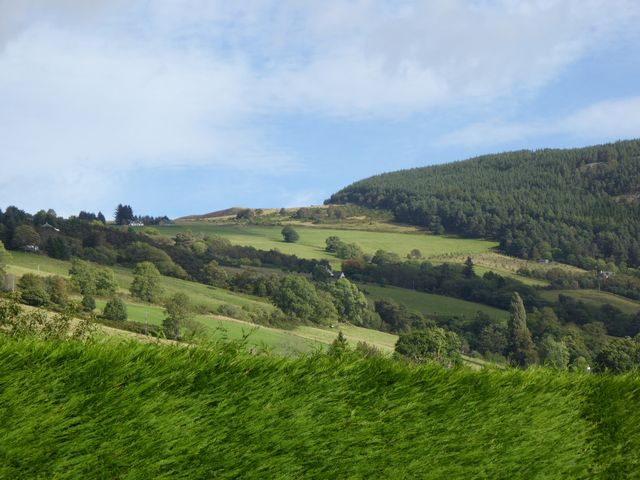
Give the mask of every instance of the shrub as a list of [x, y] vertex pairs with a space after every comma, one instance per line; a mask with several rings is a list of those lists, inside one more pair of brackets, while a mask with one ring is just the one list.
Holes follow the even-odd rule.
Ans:
[[44, 280], [35, 274], [27, 273], [22, 276], [18, 282], [18, 286], [21, 296], [22, 301], [27, 304], [33, 306], [43, 306], [49, 303], [49, 296], [45, 288]]
[[293, 243], [299, 240], [299, 235], [296, 230], [292, 227], [288, 225], [282, 229], [281, 233], [283, 237], [285, 242], [292, 243]]
[[126, 307], [122, 300], [116, 297], [114, 297], [106, 303], [102, 315], [105, 319], [115, 321], [126, 321], [128, 317]]

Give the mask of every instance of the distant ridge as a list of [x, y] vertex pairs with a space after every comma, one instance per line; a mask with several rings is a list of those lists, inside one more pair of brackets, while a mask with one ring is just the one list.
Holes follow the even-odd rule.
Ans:
[[198, 215], [190, 215], [177, 218], [176, 221], [202, 220], [209, 218], [218, 218], [222, 217], [233, 216], [243, 209], [242, 207], [232, 207], [229, 208], [212, 212]]

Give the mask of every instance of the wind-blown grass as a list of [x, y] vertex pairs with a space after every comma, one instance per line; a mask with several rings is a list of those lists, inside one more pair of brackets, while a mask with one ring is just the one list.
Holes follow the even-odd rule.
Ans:
[[251, 356], [223, 347], [205, 349], [108, 342], [104, 343], [48, 342], [40, 340], [14, 340], [1, 337], [0, 350], [0, 478], [394, 478], [632, 478], [640, 473], [640, 378], [637, 374], [614, 377], [563, 374], [550, 371], [445, 370], [434, 366], [415, 368], [384, 358], [337, 360], [321, 355], [299, 358]]

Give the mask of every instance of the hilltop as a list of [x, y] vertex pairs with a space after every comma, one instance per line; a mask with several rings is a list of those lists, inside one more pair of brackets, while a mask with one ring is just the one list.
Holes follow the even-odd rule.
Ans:
[[422, 226], [436, 233], [452, 233], [498, 241], [503, 252], [526, 259], [552, 259], [591, 269], [598, 267], [604, 270], [606, 262], [635, 267], [640, 267], [640, 139], [584, 148], [527, 150], [488, 155], [448, 164], [417, 168], [378, 175], [359, 181], [337, 192], [326, 202], [335, 203], [349, 203], [392, 211], [396, 221]]

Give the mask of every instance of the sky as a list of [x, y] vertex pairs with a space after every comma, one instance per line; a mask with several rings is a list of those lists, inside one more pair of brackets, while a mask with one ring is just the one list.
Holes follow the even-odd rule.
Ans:
[[447, 162], [509, 150], [576, 147], [640, 137], [640, 3], [636, 0], [342, 0], [243, 0], [0, 0], [0, 209], [12, 204], [31, 212], [52, 208], [65, 217], [84, 210], [104, 213], [109, 219], [118, 203], [130, 204], [136, 214], [179, 216], [238, 206], [261, 208], [321, 204], [330, 195], [354, 181], [383, 172]]

